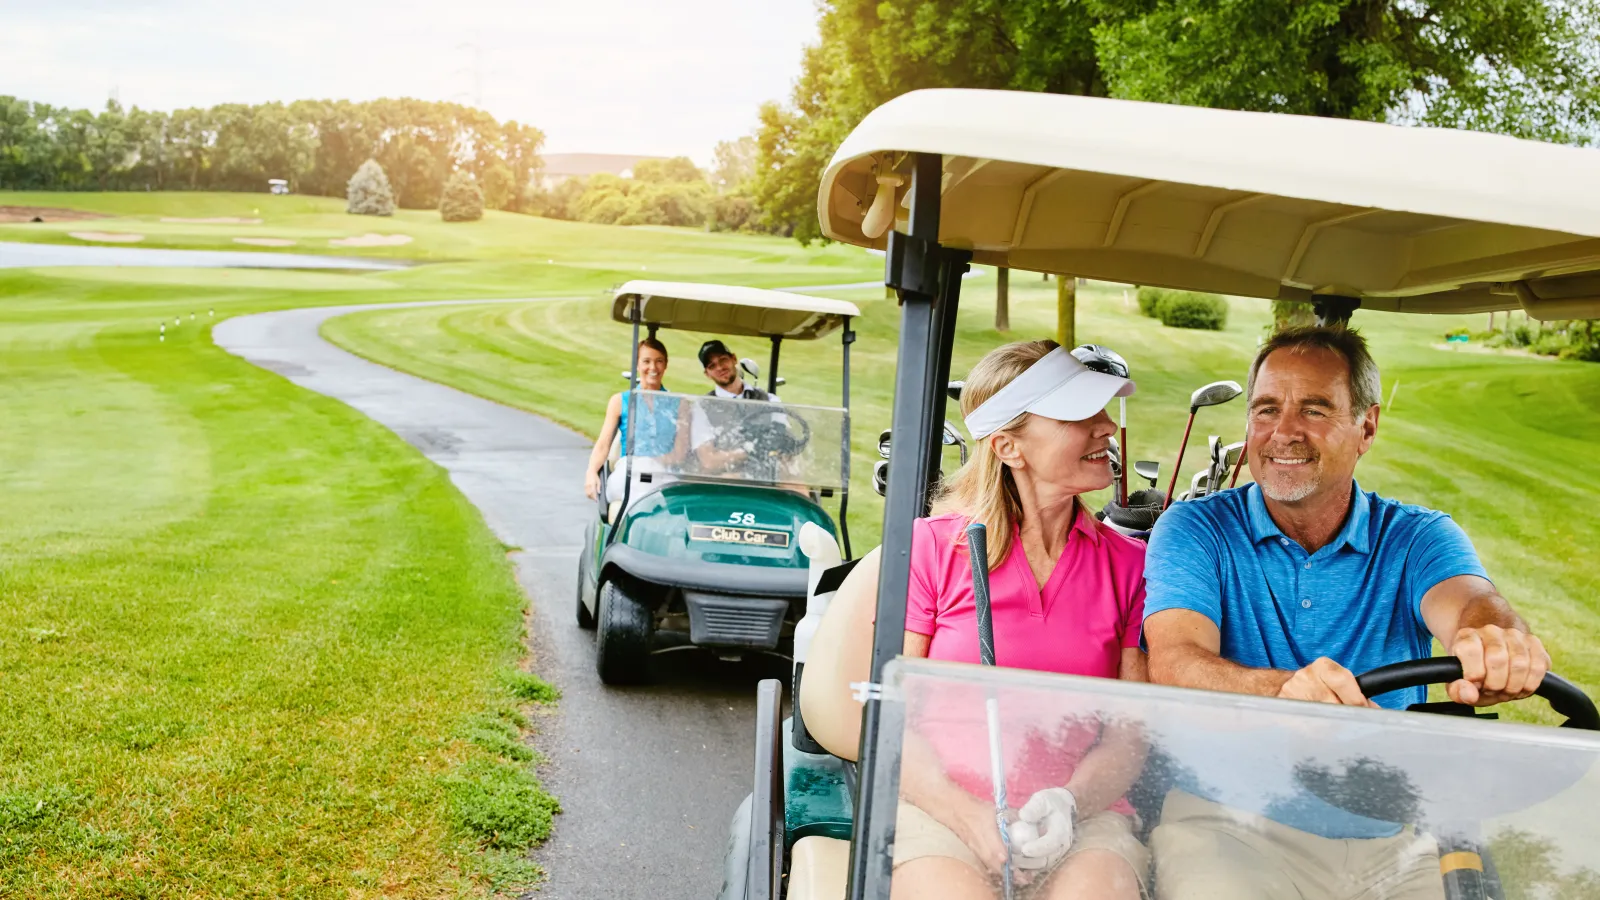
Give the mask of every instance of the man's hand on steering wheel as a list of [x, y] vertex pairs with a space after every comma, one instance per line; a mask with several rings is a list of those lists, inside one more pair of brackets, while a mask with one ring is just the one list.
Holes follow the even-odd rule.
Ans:
[[1449, 684], [1446, 691], [1454, 702], [1481, 707], [1529, 697], [1536, 691], [1550, 667], [1551, 660], [1538, 636], [1492, 624], [1474, 628], [1462, 628], [1456, 634], [1449, 651], [1460, 660], [1464, 677]]

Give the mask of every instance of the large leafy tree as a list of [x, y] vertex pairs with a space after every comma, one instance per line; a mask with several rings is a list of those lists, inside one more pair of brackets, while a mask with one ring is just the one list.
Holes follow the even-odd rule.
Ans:
[[823, 0], [818, 43], [807, 49], [789, 105], [768, 104], [761, 109], [754, 194], [770, 224], [806, 242], [819, 237], [814, 211], [816, 184], [833, 150], [870, 109], [908, 90], [931, 87], [999, 88], [1120, 97], [1196, 105], [1467, 127], [1570, 142], [1586, 142], [1600, 131], [1600, 2], [1593, 0]]

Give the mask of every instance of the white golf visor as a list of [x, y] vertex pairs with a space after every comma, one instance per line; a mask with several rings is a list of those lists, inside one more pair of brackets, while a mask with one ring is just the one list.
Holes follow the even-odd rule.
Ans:
[[1058, 347], [1040, 359], [965, 417], [965, 422], [974, 439], [982, 439], [999, 430], [1025, 411], [1060, 421], [1079, 421], [1090, 418], [1105, 408], [1111, 399], [1133, 395], [1137, 386], [1131, 380], [1090, 370], [1065, 349]]

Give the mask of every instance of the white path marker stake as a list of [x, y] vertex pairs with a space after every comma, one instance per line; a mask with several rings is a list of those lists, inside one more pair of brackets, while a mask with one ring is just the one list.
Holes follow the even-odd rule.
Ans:
[[164, 342], [165, 332], [165, 325], [164, 321], [159, 324], [160, 333], [159, 331], [159, 342]]
[[214, 309], [209, 309], [208, 312], [208, 317], [214, 317]]

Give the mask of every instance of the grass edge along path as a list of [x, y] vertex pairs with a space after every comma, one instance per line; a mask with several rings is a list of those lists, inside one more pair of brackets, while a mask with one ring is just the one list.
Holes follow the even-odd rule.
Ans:
[[[0, 352], [7, 389], [0, 399], [0, 485], [9, 513], [0, 524], [0, 753], [0, 895], [11, 897], [292, 897], [473, 896], [528, 887], [539, 877], [525, 850], [548, 834], [557, 805], [534, 778], [523, 707], [556, 699], [554, 689], [523, 671], [526, 603], [502, 546], [443, 470], [384, 428], [342, 403], [308, 392], [211, 344], [205, 309], [231, 314], [379, 298], [337, 290], [294, 290], [295, 284], [338, 285], [341, 279], [251, 276], [248, 288], [229, 287], [221, 275], [196, 273], [191, 288], [17, 270], [0, 274]], [[175, 324], [158, 343], [155, 321]]]

